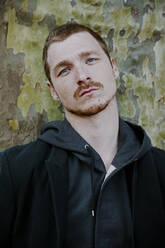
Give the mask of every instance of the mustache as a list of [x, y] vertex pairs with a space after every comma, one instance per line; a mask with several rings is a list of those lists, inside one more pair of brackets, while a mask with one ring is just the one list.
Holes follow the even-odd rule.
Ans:
[[96, 82], [92, 81], [88, 83], [85, 83], [85, 85], [82, 85], [78, 87], [76, 91], [75, 91], [73, 96], [74, 98], [78, 98], [79, 96], [81, 91], [84, 90], [88, 89], [92, 87], [103, 88], [103, 84], [99, 82]]

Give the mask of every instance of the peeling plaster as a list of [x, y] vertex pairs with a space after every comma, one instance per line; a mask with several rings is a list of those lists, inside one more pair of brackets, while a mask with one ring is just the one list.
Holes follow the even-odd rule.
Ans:
[[19, 128], [19, 124], [18, 120], [9, 120], [9, 127], [14, 131], [18, 130]]

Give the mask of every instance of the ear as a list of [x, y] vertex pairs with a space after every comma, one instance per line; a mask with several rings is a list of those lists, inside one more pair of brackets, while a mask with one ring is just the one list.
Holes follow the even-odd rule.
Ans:
[[53, 98], [53, 99], [57, 101], [58, 99], [59, 101], [59, 98], [57, 94], [53, 85], [51, 84], [53, 83], [47, 82], [47, 85], [50, 90], [51, 95]]
[[114, 60], [115, 59], [111, 59], [111, 63], [114, 76], [114, 77], [116, 80], [119, 76], [119, 71]]

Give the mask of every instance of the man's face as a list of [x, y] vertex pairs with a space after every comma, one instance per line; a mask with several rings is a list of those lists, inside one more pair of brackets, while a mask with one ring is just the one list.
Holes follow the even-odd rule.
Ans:
[[56, 96], [58, 96], [64, 107], [65, 113], [71, 112], [77, 115], [91, 115], [96, 114], [106, 108], [111, 101], [115, 95], [116, 91], [116, 86], [111, 65], [109, 59], [95, 38], [87, 32], [80, 32], [70, 36], [66, 40], [59, 42], [52, 43], [48, 49], [48, 61], [50, 68], [50, 75], [52, 80], [53, 86], [50, 86], [52, 95], [56, 100]]

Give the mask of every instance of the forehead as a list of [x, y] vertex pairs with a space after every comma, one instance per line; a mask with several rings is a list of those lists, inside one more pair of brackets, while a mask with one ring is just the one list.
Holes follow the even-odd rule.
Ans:
[[56, 42], [52, 43], [48, 49], [48, 61], [49, 65], [53, 63], [58, 63], [62, 60], [71, 59], [73, 56], [73, 58], [84, 52], [92, 51], [96, 51], [98, 53], [104, 53], [104, 52], [97, 40], [89, 33], [87, 32], [80, 32], [70, 36], [66, 39], [64, 41]]

